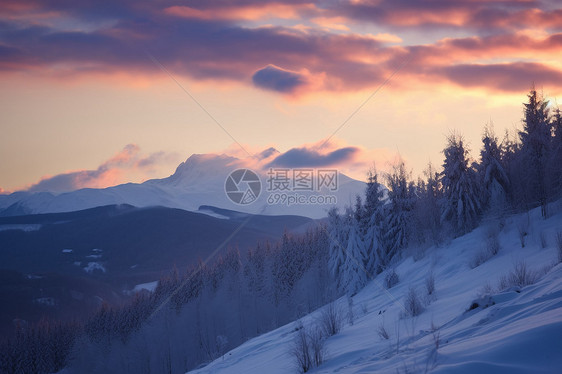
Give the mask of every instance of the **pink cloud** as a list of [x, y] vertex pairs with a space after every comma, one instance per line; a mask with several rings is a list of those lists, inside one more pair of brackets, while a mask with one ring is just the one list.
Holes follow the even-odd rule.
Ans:
[[40, 181], [27, 188], [28, 191], [35, 192], [46, 191], [56, 193], [60, 193], [72, 191], [83, 188], [104, 188], [116, 185], [122, 183], [129, 182], [131, 177], [140, 177], [144, 179], [153, 171], [151, 170], [161, 164], [167, 164], [177, 159], [177, 155], [164, 152], [158, 152], [147, 155], [142, 154], [139, 146], [134, 144], [128, 144], [122, 150], [100, 165], [97, 169], [91, 170], [83, 170], [71, 171], [52, 176], [46, 176], [40, 179]]
[[206, 8], [198, 8], [180, 5], [175, 5], [164, 9], [164, 13], [178, 17], [207, 20], [221, 20], [252, 21], [277, 18], [282, 19], [298, 19], [303, 11], [314, 11], [314, 5], [310, 4], [286, 4], [282, 2], [256, 2], [244, 5], [233, 3], [220, 3], [212, 4]]
[[[353, 91], [377, 87], [410, 56], [412, 62], [399, 74], [407, 76], [409, 85], [431, 85], [456, 81], [448, 71], [457, 66], [478, 64], [501, 70], [504, 63], [507, 77], [510, 62], [531, 63], [539, 59], [559, 61], [562, 48], [562, 10], [533, 1], [505, 0], [418, 1], [414, 0], [343, 1], [320, 4], [310, 1], [231, 1], [190, 3], [190, 7], [183, 5], [133, 1], [102, 7], [92, 0], [63, 3], [48, 3], [32, 0], [24, 7], [11, 0], [2, 4], [8, 16], [0, 17], [0, 72], [6, 74], [22, 71], [35, 74], [93, 78], [103, 74], [122, 74], [126, 72], [138, 77], [149, 77], [163, 72], [143, 52], [149, 51], [174, 74], [187, 76], [196, 80], [216, 80], [248, 84], [289, 96], [325, 91]], [[433, 43], [408, 45], [398, 37], [399, 31], [421, 32], [445, 27], [458, 29], [470, 37], [446, 38]], [[54, 12], [84, 27], [65, 29], [60, 26], [36, 21], [34, 14]], [[371, 35], [352, 32], [355, 22], [374, 22], [379, 26], [388, 26], [389, 32]], [[550, 70], [542, 70], [535, 80], [538, 84], [556, 80], [561, 68], [550, 66]], [[264, 23], [270, 17], [301, 20], [304, 24], [279, 26]], [[12, 20], [9, 14], [30, 15], [29, 20]], [[545, 37], [533, 37], [528, 28], [544, 32]], [[498, 91], [498, 84], [481, 85], [491, 91]]]

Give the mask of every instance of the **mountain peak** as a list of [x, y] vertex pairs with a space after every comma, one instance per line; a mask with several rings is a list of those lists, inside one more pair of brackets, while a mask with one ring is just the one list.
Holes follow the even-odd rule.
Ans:
[[223, 154], [192, 154], [187, 160], [179, 165], [171, 176], [162, 180], [166, 184], [176, 186], [195, 186], [211, 179], [219, 178], [224, 179], [230, 171], [240, 159]]

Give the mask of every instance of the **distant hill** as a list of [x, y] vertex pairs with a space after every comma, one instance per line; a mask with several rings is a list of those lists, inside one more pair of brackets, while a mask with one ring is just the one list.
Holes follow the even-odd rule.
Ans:
[[110, 205], [76, 212], [40, 214], [8, 217], [0, 217], [0, 279], [4, 279], [0, 285], [0, 304], [14, 306], [4, 308], [1, 315], [0, 330], [8, 329], [13, 318], [34, 319], [38, 310], [46, 309], [45, 315], [68, 317], [74, 313], [79, 315], [96, 307], [102, 300], [115, 303], [127, 296], [123, 291], [133, 289], [135, 285], [155, 280], [175, 266], [181, 271], [194, 264], [200, 259], [204, 260], [216, 249], [220, 247], [219, 254], [229, 247], [237, 247], [242, 254], [260, 240], [276, 241], [285, 230], [300, 230], [314, 222], [309, 218], [296, 216], [259, 216], [206, 206], [198, 212], [162, 207], [136, 208], [130, 205]]

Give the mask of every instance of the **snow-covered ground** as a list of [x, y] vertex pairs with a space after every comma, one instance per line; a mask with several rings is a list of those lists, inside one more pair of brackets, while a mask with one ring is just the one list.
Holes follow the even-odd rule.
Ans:
[[149, 282], [136, 285], [133, 289], [133, 292], [139, 292], [142, 290], [146, 290], [150, 292], [154, 291], [156, 288], [158, 284], [158, 281], [152, 281], [154, 282]]
[[37, 231], [41, 229], [42, 225], [38, 224], [3, 224], [1, 225], [0, 226], [0, 231], [11, 230], [19, 230], [28, 232], [33, 231]]
[[100, 271], [104, 273], [106, 272], [106, 268], [101, 263], [97, 262], [88, 262], [87, 266], [85, 268], [84, 266], [84, 271], [88, 273], [93, 273], [96, 271]]
[[[428, 248], [421, 260], [415, 261], [410, 255], [395, 266], [401, 282], [388, 290], [383, 289], [381, 275], [353, 297], [354, 324], [347, 319], [348, 301], [345, 297], [336, 302], [346, 316], [345, 323], [340, 333], [326, 339], [326, 360], [313, 373], [478, 373], [562, 373], [562, 264], [558, 264], [556, 233], [562, 232], [562, 213], [559, 205], [552, 209], [553, 216], [545, 221], [536, 209], [529, 214], [509, 217], [498, 235], [500, 246], [499, 253], [476, 268], [470, 266], [475, 256], [486, 248], [486, 239], [497, 223], [484, 224], [469, 234], [437, 248]], [[249, 341], [206, 366], [192, 372], [199, 374], [222, 373], [284, 373], [297, 372], [291, 352], [298, 322], [294, 322]], [[519, 261], [524, 261], [529, 271], [536, 272], [538, 278], [534, 284], [499, 290], [499, 279], [513, 270]], [[402, 317], [405, 297], [412, 286], [424, 304], [424, 310], [418, 317]], [[433, 297], [427, 296], [425, 282], [431, 271], [435, 279], [435, 292]], [[305, 327], [319, 322], [321, 309], [301, 319]], [[524, 228], [528, 232], [522, 249], [519, 233]], [[378, 331], [382, 325], [388, 333], [389, 339], [380, 338]]]

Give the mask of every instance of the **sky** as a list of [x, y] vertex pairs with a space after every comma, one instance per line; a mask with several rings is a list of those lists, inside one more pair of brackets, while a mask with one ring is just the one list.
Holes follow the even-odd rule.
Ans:
[[169, 176], [179, 163], [195, 153], [218, 153], [247, 157], [274, 146], [280, 153], [277, 166], [328, 165], [361, 180], [372, 165], [386, 171], [400, 156], [416, 178], [429, 162], [441, 166], [446, 136], [454, 131], [463, 135], [476, 159], [484, 126], [490, 122], [501, 139], [506, 129], [514, 134], [521, 125], [522, 105], [533, 83], [555, 107], [562, 98], [562, 4], [555, 0], [338, 0], [139, 1], [3, 0], [0, 4], [0, 194], [21, 190], [62, 192], [85, 187], [102, 187]]

